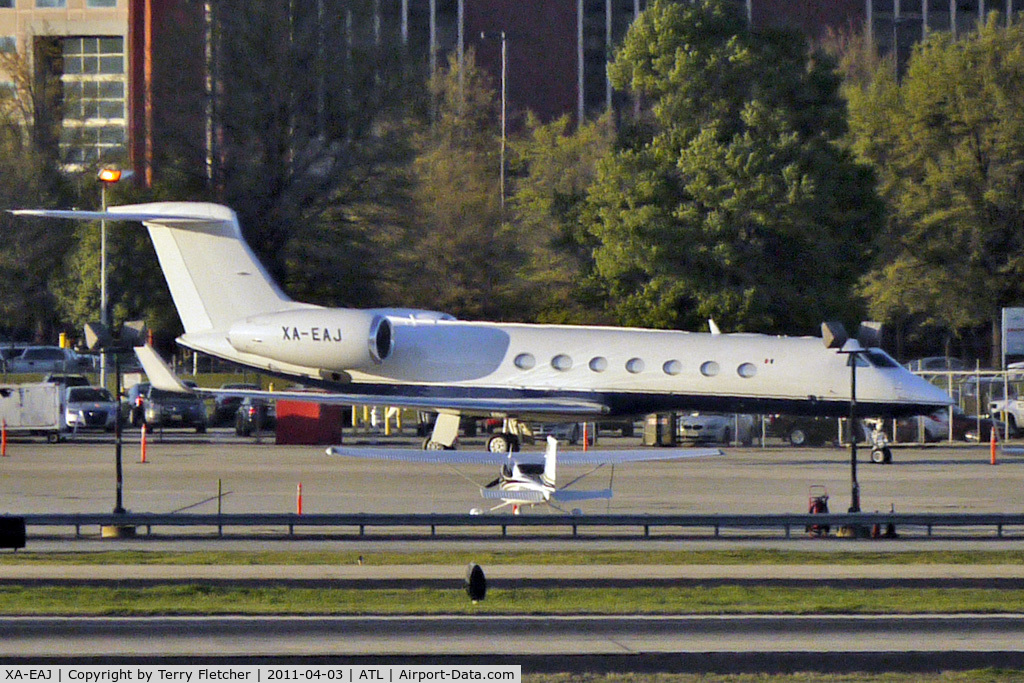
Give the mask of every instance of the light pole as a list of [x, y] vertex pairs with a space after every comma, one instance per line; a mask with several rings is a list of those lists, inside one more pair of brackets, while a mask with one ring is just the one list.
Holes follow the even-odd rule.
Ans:
[[[101, 235], [100, 293], [101, 301], [100, 321], [102, 325], [108, 326], [107, 268], [106, 231], [106, 219], [100, 219]], [[108, 185], [116, 183], [131, 176], [132, 171], [122, 171], [116, 168], [104, 168], [99, 171], [97, 175], [101, 188], [101, 211], [105, 213], [107, 209], [106, 191]], [[100, 353], [100, 385], [106, 387], [107, 379], [107, 372], [106, 353]]]
[[[101, 358], [108, 353], [114, 353], [115, 365], [115, 395], [116, 399], [115, 422], [115, 502], [113, 510], [114, 515], [126, 514], [123, 502], [122, 431], [120, 401], [120, 369], [117, 354], [130, 351], [145, 343], [146, 329], [143, 321], [126, 322], [115, 339], [107, 325], [91, 323], [85, 325], [84, 334], [87, 349], [91, 352], [100, 354]], [[115, 533], [125, 532], [130, 533], [127, 528], [116, 526], [110, 530]]]
[[482, 40], [497, 36], [501, 42], [501, 74], [500, 78], [501, 88], [501, 134], [500, 157], [500, 204], [502, 215], [504, 215], [505, 199], [505, 166], [506, 144], [507, 80], [507, 38], [505, 30], [498, 32], [481, 32], [480, 36]]

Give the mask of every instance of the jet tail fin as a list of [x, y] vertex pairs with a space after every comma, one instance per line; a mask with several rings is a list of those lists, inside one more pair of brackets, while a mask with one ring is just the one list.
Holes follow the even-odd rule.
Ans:
[[148, 229], [162, 270], [186, 332], [190, 334], [226, 330], [230, 323], [238, 319], [306, 305], [293, 302], [284, 294], [259, 262], [243, 238], [235, 212], [225, 206], [209, 203], [181, 202], [155, 203], [110, 207], [107, 212], [42, 210], [18, 210], [14, 214], [81, 220], [102, 220], [141, 221]]

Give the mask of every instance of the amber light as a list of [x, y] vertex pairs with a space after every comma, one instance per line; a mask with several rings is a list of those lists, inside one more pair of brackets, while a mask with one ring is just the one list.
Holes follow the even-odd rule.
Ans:
[[118, 182], [122, 176], [122, 171], [118, 169], [101, 169], [98, 174], [98, 179], [103, 182], [111, 183]]

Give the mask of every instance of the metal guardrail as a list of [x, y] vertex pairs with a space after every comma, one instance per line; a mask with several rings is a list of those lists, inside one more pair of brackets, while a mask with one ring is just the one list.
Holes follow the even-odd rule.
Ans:
[[723, 530], [761, 531], [778, 529], [789, 539], [795, 527], [801, 534], [810, 528], [831, 527], [833, 533], [842, 528], [883, 534], [891, 527], [902, 533], [910, 528], [931, 537], [937, 528], [990, 539], [993, 535], [1001, 539], [1009, 528], [1018, 527], [1020, 536], [1024, 538], [1024, 514], [926, 514], [878, 512], [853, 514], [683, 515], [522, 515], [412, 514], [161, 514], [157, 513], [95, 514], [31, 514], [22, 516], [27, 527], [74, 527], [76, 536], [81, 535], [83, 527], [144, 527], [150, 535], [154, 527], [211, 528], [222, 536], [226, 527], [271, 528], [287, 529], [288, 536], [294, 535], [296, 528], [335, 529], [338, 536], [365, 536], [371, 527], [379, 535], [399, 535], [396, 529], [428, 529], [431, 537], [438, 537], [438, 528], [488, 530], [506, 537], [509, 529], [537, 528], [552, 529], [562, 528], [576, 538], [582, 529], [625, 530], [633, 529], [638, 536], [651, 537], [651, 530], [712, 533], [717, 538]]

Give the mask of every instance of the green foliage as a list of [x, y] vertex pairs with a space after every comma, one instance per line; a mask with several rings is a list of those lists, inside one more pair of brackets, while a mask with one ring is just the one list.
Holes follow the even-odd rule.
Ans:
[[[12, 92], [0, 94], [0, 200], [0, 208], [30, 208], [64, 206], [74, 203], [73, 187], [60, 171], [56, 148], [42, 143], [52, 138], [52, 120], [33, 116], [38, 100], [44, 95], [31, 75], [30, 66], [20, 53], [0, 53], [0, 70], [9, 75], [14, 85]], [[50, 285], [60, 270], [62, 256], [71, 244], [71, 233], [60, 226], [40, 220], [26, 220], [2, 213], [0, 219], [3, 240], [0, 249], [0, 313], [3, 317], [2, 329], [12, 337], [27, 339], [34, 338], [55, 343], [57, 333], [62, 326]]]
[[510, 204], [514, 212], [517, 242], [527, 256], [519, 273], [534, 309], [530, 317], [541, 322], [564, 323], [594, 322], [602, 317], [602, 303], [594, 285], [592, 252], [596, 241], [584, 229], [587, 191], [596, 178], [598, 161], [610, 152], [614, 133], [610, 116], [580, 126], [570, 134], [571, 119], [566, 115], [546, 125], [531, 115], [526, 122], [526, 134], [512, 143], [513, 171], [517, 178]]
[[917, 614], [923, 611], [936, 614], [1006, 614], [1024, 610], [1024, 591], [995, 589], [918, 588], [864, 588], [752, 586], [739, 585], [613, 588], [489, 589], [486, 600], [476, 605], [467, 600], [464, 590], [423, 588], [397, 589], [370, 589], [294, 588], [271, 585], [251, 588], [198, 582], [190, 584], [171, 583], [146, 587], [66, 586], [33, 586], [8, 583], [0, 588], [0, 614], [137, 615], [184, 614], [696, 614]]
[[454, 55], [430, 83], [436, 111], [432, 124], [415, 137], [416, 157], [412, 164], [414, 220], [403, 241], [402, 274], [408, 301], [419, 307], [438, 309], [466, 318], [515, 318], [518, 307], [512, 275], [520, 259], [516, 243], [502, 216], [499, 176], [499, 129], [496, 123], [494, 92], [487, 75], [476, 67], [473, 51], [466, 53], [462, 75]]
[[882, 192], [892, 216], [885, 257], [863, 282], [873, 315], [889, 320], [912, 320], [939, 325], [956, 334], [990, 321], [996, 324], [1000, 307], [1024, 301], [1024, 116], [1024, 27], [999, 27], [994, 16], [975, 33], [956, 39], [938, 32], [916, 47], [901, 83], [895, 82], [891, 64], [881, 64], [868, 84], [848, 88], [854, 150], [878, 169]]
[[594, 213], [590, 229], [600, 242], [594, 258], [622, 323], [695, 328], [711, 316], [728, 330], [813, 331], [823, 319], [843, 316], [856, 308], [850, 288], [866, 267], [874, 234], [881, 224], [881, 207], [874, 195], [872, 174], [836, 144], [845, 129], [845, 112], [832, 62], [822, 54], [809, 54], [805, 41], [796, 34], [769, 31], [752, 34], [732, 3], [708, 0], [691, 4], [655, 2], [632, 26], [608, 71], [614, 85], [651, 105], [637, 122], [621, 134], [617, 151], [602, 161], [589, 197]]

